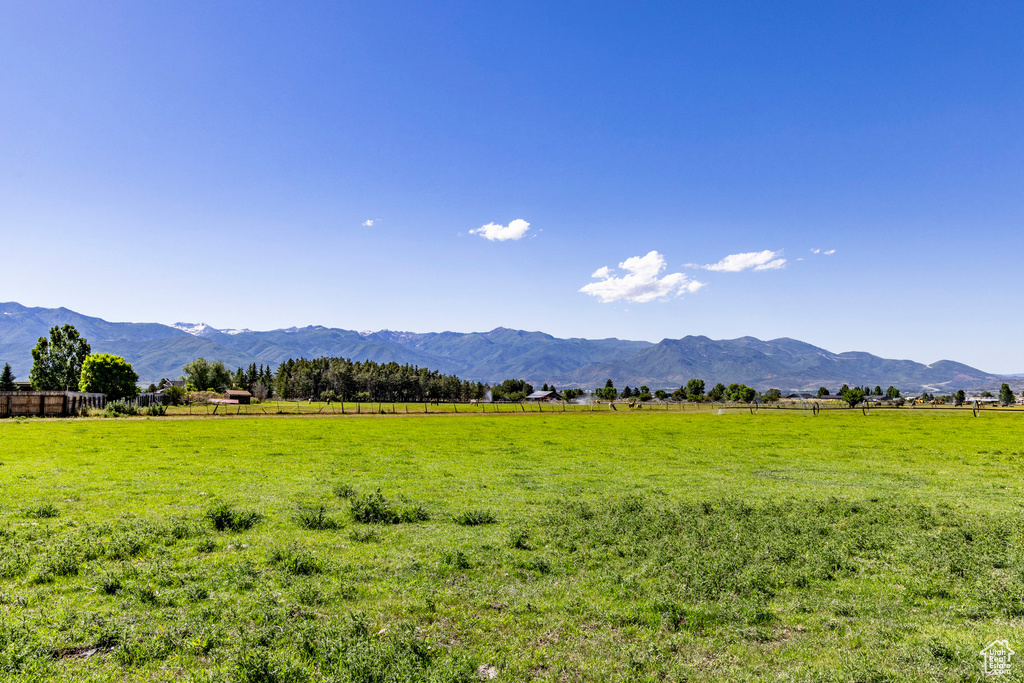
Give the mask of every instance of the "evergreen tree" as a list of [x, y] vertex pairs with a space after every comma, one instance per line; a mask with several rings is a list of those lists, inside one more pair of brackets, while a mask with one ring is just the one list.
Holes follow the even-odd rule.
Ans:
[[829, 394], [830, 393], [826, 387], [823, 386], [818, 389], [817, 393], [817, 397], [820, 398]]
[[1005, 406], [1011, 405], [1016, 401], [1013, 393], [1008, 384], [1003, 383], [1000, 390], [999, 401]]
[[17, 388], [14, 382], [16, 378], [13, 374], [11, 367], [9, 363], [5, 363], [2, 373], [0, 376], [0, 391], [13, 391]]

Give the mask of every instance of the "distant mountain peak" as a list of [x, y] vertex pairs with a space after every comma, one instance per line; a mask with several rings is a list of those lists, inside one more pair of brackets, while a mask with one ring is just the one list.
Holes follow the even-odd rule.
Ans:
[[221, 331], [204, 323], [195, 323], [177, 322], [170, 326], [194, 336], [203, 336]]

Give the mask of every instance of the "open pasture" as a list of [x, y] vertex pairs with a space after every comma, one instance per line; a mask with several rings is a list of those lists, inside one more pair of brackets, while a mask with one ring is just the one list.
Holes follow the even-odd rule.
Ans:
[[823, 681], [978, 680], [981, 648], [999, 638], [1024, 646], [1024, 425], [1019, 414], [960, 411], [830, 411], [819, 416], [797, 411], [643, 412], [349, 418], [26, 420], [0, 421], [0, 678], [7, 680], [468, 681], [497, 675], [497, 680], [819, 680]]

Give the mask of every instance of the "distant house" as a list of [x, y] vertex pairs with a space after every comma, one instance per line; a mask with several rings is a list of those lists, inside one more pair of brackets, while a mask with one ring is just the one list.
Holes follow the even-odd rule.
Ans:
[[528, 401], [541, 401], [545, 402], [558, 401], [562, 401], [563, 397], [556, 391], [537, 391], [524, 398]]
[[32, 391], [31, 382], [18, 382], [14, 382], [15, 387], [15, 391]]
[[816, 399], [817, 395], [813, 393], [807, 392], [801, 392], [799, 393], [795, 393], [785, 396], [786, 399], [805, 400], [809, 400]]
[[224, 393], [224, 399], [230, 400], [240, 404], [250, 404], [252, 395], [249, 391], [243, 390], [229, 390]]

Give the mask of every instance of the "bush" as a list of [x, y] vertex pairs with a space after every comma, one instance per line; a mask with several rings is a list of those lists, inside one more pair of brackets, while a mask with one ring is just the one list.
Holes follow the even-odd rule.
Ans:
[[232, 531], [236, 532], [250, 529], [262, 520], [262, 515], [255, 511], [237, 509], [228, 502], [218, 502], [205, 513], [205, 518], [209, 520], [217, 531]]
[[161, 403], [153, 404], [143, 411], [143, 414], [150, 416], [162, 416], [166, 415], [167, 406]]
[[123, 400], [115, 400], [107, 403], [104, 412], [104, 417], [114, 417], [135, 416], [139, 415], [139, 408], [133, 403]]

